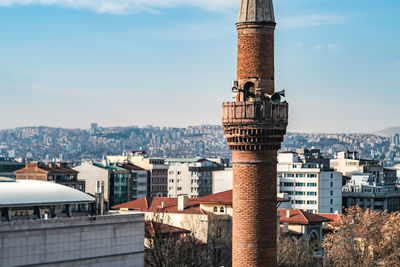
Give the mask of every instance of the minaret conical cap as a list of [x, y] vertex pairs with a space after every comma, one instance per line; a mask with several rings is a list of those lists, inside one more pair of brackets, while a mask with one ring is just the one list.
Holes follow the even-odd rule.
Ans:
[[275, 23], [274, 11], [273, 6], [273, 0], [241, 0], [241, 5], [239, 13], [239, 19], [238, 23], [250, 23], [254, 22], [259, 23]]

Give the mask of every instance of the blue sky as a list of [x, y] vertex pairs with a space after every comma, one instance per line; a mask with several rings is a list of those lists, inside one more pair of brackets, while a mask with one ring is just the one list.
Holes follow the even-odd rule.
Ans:
[[[236, 75], [236, 35], [235, 24], [240, 0], [0, 0], [0, 111], [3, 115], [0, 121], [0, 129], [22, 126], [41, 125], [74, 128], [88, 128], [92, 121], [104, 126], [152, 125], [169, 126], [180, 126], [204, 124], [220, 124], [222, 102], [231, 100], [230, 84]], [[290, 131], [313, 132], [369, 132], [400, 125], [400, 17], [400, 1], [394, 0], [275, 0], [276, 17], [278, 24], [276, 32], [276, 81], [278, 89], [286, 88], [290, 109]]]

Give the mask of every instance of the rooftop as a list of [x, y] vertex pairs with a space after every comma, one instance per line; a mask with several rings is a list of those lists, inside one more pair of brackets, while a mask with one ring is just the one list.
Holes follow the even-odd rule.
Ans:
[[117, 166], [126, 170], [135, 171], [146, 171], [146, 170], [131, 163], [124, 163], [124, 164]]
[[50, 182], [26, 180], [14, 180], [2, 177], [0, 177], [0, 207], [22, 207], [35, 206], [56, 205], [65, 204], [88, 203], [93, 202], [96, 200], [89, 195], [69, 187]]
[[[288, 210], [284, 209], [279, 209], [278, 211], [280, 214], [280, 222], [283, 223], [287, 222], [289, 224], [297, 224], [306, 225], [310, 224], [326, 222], [330, 222], [332, 220], [331, 219], [299, 209], [292, 209]], [[287, 214], [289, 210], [289, 217], [287, 217]]]
[[[118, 205], [112, 207], [112, 209], [126, 209], [139, 211], [146, 212], [155, 212], [163, 210], [164, 212], [171, 213], [179, 213], [202, 214], [206, 214], [200, 207], [201, 204], [217, 204], [232, 205], [232, 190], [226, 191], [197, 198], [189, 198], [188, 206], [185, 210], [181, 211], [178, 210], [178, 198], [159, 197], [149, 198], [149, 197], [136, 200], [125, 203]], [[286, 202], [287, 200], [281, 198], [277, 198], [277, 202]], [[164, 208], [162, 209], [162, 204], [163, 202]]]

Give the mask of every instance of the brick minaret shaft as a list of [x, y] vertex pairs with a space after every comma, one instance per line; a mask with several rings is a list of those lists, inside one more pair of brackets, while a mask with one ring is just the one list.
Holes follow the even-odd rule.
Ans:
[[277, 178], [276, 170], [277, 160], [277, 152], [280, 148], [285, 134], [288, 120], [288, 102], [271, 102], [265, 94], [271, 95], [275, 92], [274, 85], [274, 37], [275, 23], [272, 0], [242, 0], [238, 25], [238, 57], [237, 76], [239, 92], [235, 102], [227, 102], [223, 104], [223, 124], [229, 147], [233, 154], [233, 267], [245, 267], [259, 266], [263, 267], [276, 266], [277, 260], [277, 250], [276, 246], [277, 234], [276, 198]]

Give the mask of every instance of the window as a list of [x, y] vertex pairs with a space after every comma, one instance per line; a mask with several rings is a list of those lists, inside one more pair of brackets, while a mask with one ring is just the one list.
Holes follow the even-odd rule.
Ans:
[[221, 207], [220, 210], [221, 213], [224, 213], [224, 207]]
[[294, 183], [283, 183], [283, 186], [288, 187], [293, 187], [294, 185]]
[[330, 199], [330, 203], [332, 206], [333, 202], [333, 199]]
[[290, 196], [292, 196], [294, 194], [293, 191], [284, 191], [281, 193], [285, 193], [289, 195]]
[[256, 89], [254, 83], [250, 82], [247, 82], [244, 86], [244, 99], [241, 101], [253, 101], [255, 99], [255, 95]]
[[299, 196], [304, 195], [305, 195], [305, 192], [298, 191], [294, 194], [297, 195], [301, 195]]
[[295, 186], [298, 187], [304, 187], [305, 185], [305, 183], [295, 183]]
[[300, 178], [304, 178], [306, 176], [303, 174], [296, 174], [296, 177]]
[[333, 213], [333, 208], [330, 208], [330, 213]]
[[316, 196], [317, 194], [317, 192], [307, 192], [307, 195], [310, 196]]
[[292, 165], [292, 168], [297, 168], [297, 165]]
[[318, 203], [315, 201], [307, 201], [307, 204], [310, 205], [315, 205]]
[[214, 207], [214, 212], [218, 212], [218, 208], [216, 207]]
[[316, 187], [317, 185], [317, 183], [307, 183], [307, 186], [310, 187]]
[[331, 196], [333, 196], [333, 190], [331, 190], [330, 193]]
[[178, 187], [177, 190], [180, 191], [182, 190], [182, 187]]
[[333, 187], [333, 182], [331, 182], [331, 187]]
[[315, 178], [318, 176], [316, 174], [312, 173], [307, 175], [309, 176], [307, 177], [311, 178]]
[[289, 173], [285, 176], [289, 178], [294, 178], [294, 174], [290, 173]]
[[296, 199], [295, 204], [305, 204], [305, 201], [303, 200], [297, 200]]
[[333, 173], [331, 173], [330, 176], [331, 179], [333, 179]]

